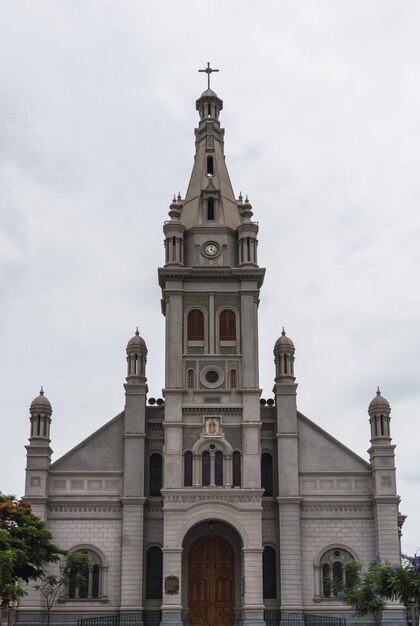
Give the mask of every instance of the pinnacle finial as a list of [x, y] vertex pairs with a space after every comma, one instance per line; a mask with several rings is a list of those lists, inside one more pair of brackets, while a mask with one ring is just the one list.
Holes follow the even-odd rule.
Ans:
[[139, 332], [138, 325], [136, 328], [135, 335], [138, 336], [139, 336]]
[[239, 200], [242, 204], [243, 200], [243, 197], [242, 192], [240, 192], [239, 196]]
[[376, 396], [377, 394], [377, 396], [381, 395], [381, 392], [379, 386], [377, 386]]
[[281, 332], [282, 336], [283, 336], [287, 335], [286, 334], [284, 327], [282, 329], [282, 334]]
[[180, 202], [181, 200], [181, 196], [180, 191], [178, 192], [177, 201]]
[[172, 202], [175, 203], [176, 201], [176, 196], [174, 193], [173, 200]]
[[249, 203], [248, 195], [246, 195], [245, 199], [245, 203]]
[[207, 74], [208, 82], [208, 89], [210, 89], [210, 77], [211, 73], [215, 72], [219, 72], [219, 69], [212, 69], [210, 66], [210, 62], [207, 63], [207, 68], [205, 69], [200, 69], [197, 71], [202, 72], [203, 72]]
[[40, 391], [41, 392], [39, 392], [42, 397], [44, 394], [43, 386], [41, 386]]

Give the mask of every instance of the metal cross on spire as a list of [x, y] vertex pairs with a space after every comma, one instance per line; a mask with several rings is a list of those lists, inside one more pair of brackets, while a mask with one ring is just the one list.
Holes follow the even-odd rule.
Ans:
[[210, 89], [210, 76], [212, 72], [219, 72], [219, 69], [212, 69], [210, 66], [210, 62], [207, 63], [207, 68], [205, 69], [201, 69], [197, 70], [200, 72], [204, 72], [207, 74], [208, 84], [208, 89]]

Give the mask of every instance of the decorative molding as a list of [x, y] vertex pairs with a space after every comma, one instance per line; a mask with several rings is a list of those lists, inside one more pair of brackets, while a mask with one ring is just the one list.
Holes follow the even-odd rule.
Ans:
[[243, 411], [242, 407], [224, 407], [219, 405], [215, 408], [208, 406], [202, 407], [184, 407], [182, 411], [183, 415], [187, 416], [194, 415], [241, 415]]
[[163, 431], [163, 426], [162, 422], [156, 423], [149, 423], [151, 422], [147, 423], [147, 430], [150, 431]]
[[121, 508], [120, 503], [110, 504], [76, 504], [51, 504], [49, 507], [49, 512], [54, 513], [111, 513], [120, 512]]
[[351, 503], [341, 504], [336, 503], [324, 504], [318, 504], [313, 503], [309, 504], [302, 504], [301, 508], [302, 512], [372, 512], [372, 507], [369, 503], [363, 504], [359, 503], [349, 504]]
[[261, 506], [262, 502], [262, 490], [253, 490], [253, 492], [247, 492], [243, 490], [233, 492], [231, 489], [227, 490], [212, 490], [202, 489], [202, 490], [189, 493], [185, 491], [176, 493], [172, 493], [165, 490], [161, 491], [164, 497], [165, 507], [167, 503], [181, 503], [185, 504], [192, 503], [215, 502], [234, 503], [255, 503]]

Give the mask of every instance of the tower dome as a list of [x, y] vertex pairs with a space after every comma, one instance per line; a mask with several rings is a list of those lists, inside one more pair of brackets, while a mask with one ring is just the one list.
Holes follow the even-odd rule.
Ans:
[[389, 403], [381, 394], [379, 387], [378, 388], [375, 396], [372, 400], [369, 405], [368, 410], [369, 415], [381, 413], [386, 413], [389, 415], [391, 408]]
[[277, 339], [274, 350], [290, 350], [295, 351], [295, 347], [293, 341], [286, 335], [284, 327], [283, 327], [281, 336]]
[[30, 406], [30, 410], [31, 414], [39, 413], [52, 415], [52, 409], [51, 404], [47, 398], [44, 394], [44, 392], [42, 385], [38, 396], [33, 399]]
[[144, 339], [140, 336], [139, 331], [137, 326], [135, 333], [135, 334], [129, 341], [127, 345], [127, 353], [138, 350], [138, 349], [145, 350], [147, 353], [147, 347]]
[[294, 359], [295, 347], [293, 341], [286, 335], [284, 327], [283, 327], [281, 335], [277, 340], [274, 347], [274, 351], [276, 370], [276, 382], [295, 382], [294, 369]]
[[145, 379], [146, 374], [147, 348], [145, 341], [140, 335], [137, 327], [134, 336], [129, 341], [126, 348], [127, 356], [127, 382], [131, 379], [134, 383], [136, 379], [132, 377]]

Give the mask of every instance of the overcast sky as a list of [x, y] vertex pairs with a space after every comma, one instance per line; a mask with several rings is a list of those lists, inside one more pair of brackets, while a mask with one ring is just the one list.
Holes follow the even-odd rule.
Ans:
[[53, 407], [52, 446], [56, 459], [124, 408], [125, 347], [137, 324], [149, 348], [148, 373], [150, 395], [159, 397], [164, 383], [164, 319], [161, 315], [157, 268], [164, 260], [162, 225], [174, 193], [185, 195], [194, 155], [195, 100], [206, 87], [205, 76], [196, 71], [209, 61], [219, 70], [211, 85], [225, 103], [220, 122], [226, 130], [226, 159], [235, 193], [248, 194], [260, 226], [259, 262], [268, 269], [260, 300], [260, 360], [263, 397], [271, 397], [274, 371], [272, 349], [283, 325], [295, 344], [299, 410], [367, 460], [370, 434], [367, 409], [378, 385], [392, 407], [392, 434], [396, 449], [398, 491], [402, 498], [401, 512], [407, 515], [402, 548], [409, 553], [420, 547], [420, 279], [420, 85], [420, 4], [414, 0], [309, 1], [162, 1], [0, 0], [0, 263], [1, 423], [0, 490], [24, 494], [25, 449], [29, 433], [29, 405], [42, 384]]

